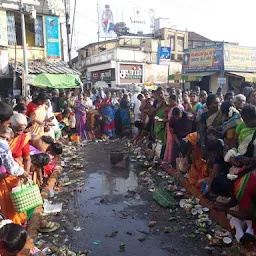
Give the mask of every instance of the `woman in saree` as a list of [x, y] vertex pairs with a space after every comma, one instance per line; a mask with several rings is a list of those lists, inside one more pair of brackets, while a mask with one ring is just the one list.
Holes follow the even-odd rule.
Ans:
[[71, 92], [68, 92], [66, 95], [65, 91], [61, 91], [59, 95], [60, 95], [59, 101], [58, 104], [58, 112], [60, 112], [68, 108], [72, 108], [72, 104], [70, 98], [71, 100]]
[[125, 93], [122, 99], [121, 99], [119, 111], [120, 120], [121, 128], [121, 134], [129, 129], [131, 129], [131, 124], [130, 107], [130, 103], [128, 99], [128, 95], [126, 94]]
[[109, 91], [106, 96], [106, 99], [104, 99], [102, 105], [100, 106], [100, 110], [103, 117], [104, 123], [104, 134], [108, 136], [110, 138], [115, 136], [115, 114], [116, 112], [112, 104], [111, 99], [111, 94]]
[[161, 141], [162, 149], [161, 148], [160, 158], [164, 160], [164, 156], [166, 147], [167, 136], [166, 135], [166, 124], [168, 121], [168, 113], [169, 107], [166, 102], [164, 97], [164, 93], [162, 91], [160, 92], [159, 93], [158, 102], [156, 106], [154, 120], [155, 120], [154, 124], [154, 128], [155, 136], [156, 140]]
[[[22, 167], [20, 167], [18, 163], [14, 161], [9, 145], [7, 141], [7, 137], [1, 136], [0, 139], [0, 155], [2, 163], [0, 174], [0, 205], [1, 211], [5, 217], [11, 220], [16, 224], [23, 225], [26, 223], [27, 217], [26, 213], [17, 213], [14, 209], [10, 197], [10, 191], [15, 187], [19, 185], [20, 178], [27, 178], [29, 175], [29, 173], [25, 171]], [[2, 131], [9, 127], [13, 113], [11, 106], [3, 102], [0, 102], [0, 130], [3, 135], [6, 131]]]
[[196, 116], [198, 111], [199, 111], [202, 106], [202, 104], [203, 103], [199, 102], [199, 99], [196, 93], [197, 92], [191, 92], [190, 95], [190, 100], [187, 104], [186, 107], [186, 111], [191, 113], [192, 115]]
[[186, 138], [182, 139], [181, 143], [180, 144], [180, 149], [183, 156], [191, 156], [191, 163], [189, 173], [189, 180], [191, 184], [196, 185], [201, 189], [201, 185], [197, 182], [204, 179], [208, 177], [207, 168], [207, 164], [206, 162], [202, 160], [202, 154], [201, 149], [198, 144], [198, 140], [197, 136], [198, 136], [197, 132], [194, 132], [187, 135]]
[[[244, 107], [241, 113], [241, 116], [243, 120], [236, 128], [236, 132], [232, 144], [232, 149], [230, 149], [227, 153], [225, 157], [225, 162], [230, 162], [233, 166], [238, 167], [242, 166], [241, 165], [238, 160], [242, 157], [246, 156], [246, 152], [248, 151], [248, 147], [251, 142], [256, 134], [256, 107], [250, 104]], [[252, 154], [256, 156], [256, 149], [254, 154], [254, 153]]]
[[11, 256], [18, 255], [18, 253], [22, 250], [25, 245], [27, 238], [27, 233], [25, 229], [19, 225], [15, 224], [10, 220], [4, 218], [6, 217], [1, 214], [0, 215], [0, 255], [5, 256]]
[[30, 171], [31, 162], [30, 155], [29, 142], [30, 138], [27, 134], [23, 133], [27, 126], [27, 120], [25, 115], [18, 113], [16, 113], [12, 116], [11, 121], [11, 127], [13, 131], [14, 135], [14, 137], [10, 142], [10, 148], [12, 152], [12, 155], [15, 160], [20, 166], [24, 167], [24, 170], [28, 172]]
[[236, 132], [236, 128], [242, 121], [241, 117], [238, 110], [235, 107], [234, 103], [230, 101], [226, 101], [222, 103], [221, 108], [223, 119], [222, 130], [221, 132], [226, 144], [229, 150], [231, 148], [232, 142]]
[[228, 214], [232, 216], [230, 220], [231, 227], [236, 229], [236, 234], [235, 236], [237, 241], [242, 243], [247, 242], [255, 242], [256, 240], [254, 236], [255, 235], [256, 219], [256, 211], [255, 213], [256, 205], [256, 186], [255, 188], [256, 180], [256, 168], [255, 162], [250, 165], [241, 169], [236, 174], [235, 180], [229, 180], [227, 176], [221, 175], [216, 177], [212, 182], [211, 187], [211, 191], [218, 195], [229, 198], [232, 198], [226, 203], [215, 203], [214, 210]]
[[201, 145], [201, 149], [204, 154], [203, 157], [206, 161], [207, 160], [206, 153], [207, 155], [206, 148], [207, 139], [213, 139], [217, 137], [216, 132], [221, 130], [222, 120], [222, 114], [220, 110], [220, 100], [217, 95], [213, 94], [210, 94], [207, 98], [207, 102], [206, 102], [208, 109], [208, 111], [202, 114], [200, 124], [199, 140]]
[[[172, 134], [170, 128], [169, 123], [168, 121], [166, 128], [167, 137], [166, 148], [165, 152], [164, 159], [165, 162], [170, 163], [172, 160], [173, 141]], [[175, 107], [179, 107], [183, 112], [184, 108], [181, 104], [178, 104], [177, 100], [177, 96], [175, 95], [170, 95], [169, 99], [169, 103], [170, 107], [168, 114], [168, 120], [170, 120], [172, 116], [172, 112], [174, 108]]]
[[27, 109], [26, 116], [30, 118], [32, 125], [30, 128], [30, 132], [32, 136], [33, 137], [43, 135], [45, 131], [44, 127], [44, 123], [47, 121], [46, 118], [47, 108], [45, 104], [46, 100], [47, 100], [47, 96], [44, 92], [40, 92], [36, 98], [31, 102], [28, 104]]
[[81, 140], [83, 140], [87, 138], [86, 124], [87, 118], [87, 111], [88, 109], [84, 100], [84, 95], [82, 94], [80, 94], [77, 101], [76, 100], [74, 108], [75, 110], [76, 124], [77, 132], [80, 137]]

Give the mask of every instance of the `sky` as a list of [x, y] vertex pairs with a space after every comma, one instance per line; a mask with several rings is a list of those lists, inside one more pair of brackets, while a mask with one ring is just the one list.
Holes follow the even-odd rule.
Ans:
[[[97, 32], [98, 28], [97, 21], [97, 2], [101, 5], [109, 4], [112, 8], [116, 21], [125, 21], [133, 33], [134, 28], [130, 21], [130, 17], [134, 17], [134, 12], [140, 9], [139, 20], [144, 20], [149, 23], [149, 9], [152, 8], [155, 12], [155, 18], [162, 17], [169, 18], [171, 27], [177, 29], [193, 31], [202, 35], [212, 40], [231, 42], [236, 42], [243, 46], [256, 46], [256, 35], [255, 30], [256, 20], [255, 16], [256, 0], [245, 0], [241, 1], [235, 0], [157, 0], [121, 0], [77, 0], [77, 10], [75, 18], [74, 36], [72, 46], [72, 55], [76, 56], [76, 50], [90, 43], [97, 41]], [[150, 32], [149, 24], [141, 28], [145, 33]], [[74, 0], [71, 0], [71, 13]]]

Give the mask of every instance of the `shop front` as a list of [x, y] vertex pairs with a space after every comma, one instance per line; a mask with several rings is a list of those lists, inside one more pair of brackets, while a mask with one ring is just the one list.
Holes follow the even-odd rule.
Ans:
[[[216, 92], [218, 87], [220, 86], [218, 82], [218, 78], [223, 74], [223, 43], [218, 45], [205, 47], [186, 50], [184, 54], [184, 61], [183, 63], [181, 79], [183, 82], [190, 83], [190, 88], [193, 88], [195, 86], [200, 86], [201, 89], [210, 92]], [[227, 90], [227, 86], [226, 83], [222, 85], [224, 90]], [[174, 77], [175, 81], [177, 77]]]
[[237, 89], [244, 86], [249, 84], [256, 83], [256, 47], [246, 47], [234, 45], [225, 44], [224, 49], [224, 64], [226, 73], [228, 77], [229, 85], [232, 88]]
[[[190, 83], [191, 87], [194, 85], [198, 85], [203, 89], [215, 93], [219, 87], [222, 87], [224, 92], [230, 89], [238, 89], [246, 84], [256, 82], [256, 48], [250, 47], [246, 47], [224, 43], [218, 45], [192, 49], [185, 51], [182, 72], [180, 75], [181, 80]], [[170, 78], [174, 80], [179, 78], [177, 75]]]
[[105, 69], [107, 70], [94, 71], [90, 73], [90, 76], [92, 84], [94, 84], [101, 81], [106, 83], [110, 88], [112, 84], [115, 80], [115, 69]]

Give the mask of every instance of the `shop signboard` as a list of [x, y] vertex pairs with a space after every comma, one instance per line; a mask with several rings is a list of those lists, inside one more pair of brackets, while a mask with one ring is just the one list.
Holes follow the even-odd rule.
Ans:
[[158, 49], [158, 64], [161, 65], [169, 65], [171, 60], [171, 47], [165, 47], [159, 46]]
[[9, 73], [9, 71], [8, 50], [1, 50], [0, 48], [0, 75], [10, 74]]
[[91, 81], [94, 83], [98, 81], [105, 81], [106, 83], [110, 83], [115, 80], [115, 70], [113, 69], [106, 69], [108, 70], [104, 70], [91, 72]]
[[215, 45], [217, 46], [212, 46], [200, 48], [190, 49], [185, 51], [184, 56], [183, 69], [183, 73], [194, 72], [215, 71], [221, 70], [220, 69], [222, 61], [222, 45]]
[[119, 72], [120, 84], [124, 84], [139, 83], [143, 83], [144, 79], [143, 78], [143, 65], [141, 64], [120, 64]]
[[256, 48], [250, 47], [245, 47], [227, 44], [225, 44], [224, 47], [224, 62], [225, 70], [228, 71], [252, 72], [256, 72]]
[[59, 18], [57, 17], [51, 16], [47, 16], [45, 17], [46, 27], [46, 40], [47, 54], [47, 58], [50, 59], [58, 59], [61, 57], [60, 46], [59, 26]]

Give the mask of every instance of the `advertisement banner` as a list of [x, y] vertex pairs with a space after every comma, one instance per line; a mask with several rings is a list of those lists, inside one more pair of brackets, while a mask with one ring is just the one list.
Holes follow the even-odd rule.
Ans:
[[243, 72], [245, 71], [252, 72], [256, 72], [256, 48], [248, 47], [244, 47], [227, 44], [225, 44], [224, 47], [224, 62], [225, 70], [228, 71], [239, 71]]
[[57, 17], [51, 16], [47, 16], [45, 17], [46, 29], [46, 42], [47, 54], [47, 58], [52, 59], [58, 59], [61, 57], [60, 46], [59, 26], [59, 18]]
[[115, 32], [115, 23], [117, 22], [115, 19], [114, 13], [116, 13], [113, 7], [107, 2], [100, 1], [100, 3], [98, 3], [98, 13], [99, 21], [98, 19], [99, 27], [99, 37], [102, 38], [116, 38], [117, 36], [117, 34]]
[[158, 49], [158, 64], [161, 65], [169, 65], [171, 60], [171, 47], [165, 47], [159, 46]]
[[120, 80], [120, 84], [125, 84], [138, 83], [142, 83], [144, 82], [143, 75], [143, 65], [139, 64], [120, 64], [120, 71], [119, 76]]
[[7, 22], [6, 11], [4, 10], [0, 10], [0, 46], [8, 46], [7, 29]]
[[9, 74], [9, 71], [8, 50], [1, 50], [0, 48], [0, 73], [1, 75], [5, 74]]
[[218, 71], [220, 69], [222, 60], [222, 46], [220, 45], [218, 46], [214, 46], [201, 48], [186, 50], [184, 54], [183, 71], [183, 73], [192, 72], [214, 71]]
[[106, 83], [110, 83], [110, 82], [115, 80], [115, 70], [113, 69], [106, 69], [108, 70], [104, 70], [91, 72], [91, 81], [94, 83], [98, 81], [105, 81]]

